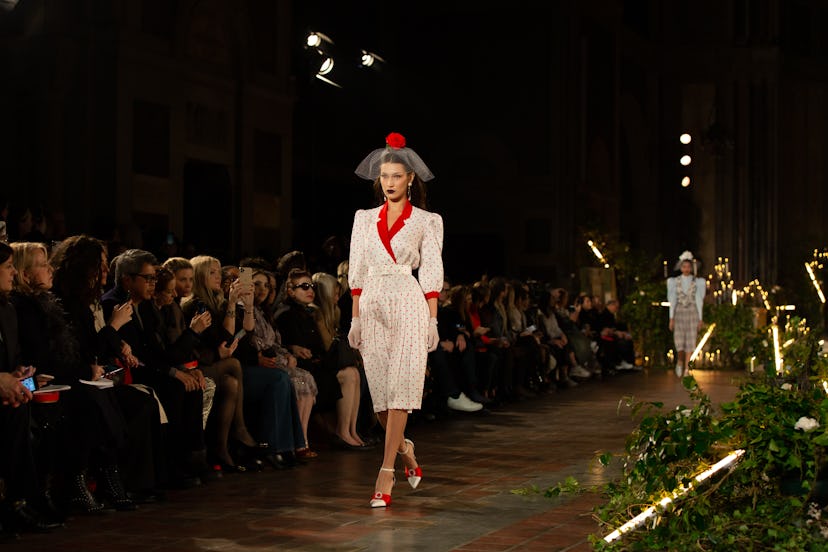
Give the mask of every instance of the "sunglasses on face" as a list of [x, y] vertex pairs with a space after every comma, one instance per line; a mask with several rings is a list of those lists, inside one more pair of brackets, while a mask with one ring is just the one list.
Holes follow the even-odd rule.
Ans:
[[305, 291], [311, 290], [311, 289], [315, 290], [317, 286], [313, 283], [303, 282], [304, 283], [294, 285], [293, 284], [292, 289], [296, 290], [297, 289], [301, 289]]

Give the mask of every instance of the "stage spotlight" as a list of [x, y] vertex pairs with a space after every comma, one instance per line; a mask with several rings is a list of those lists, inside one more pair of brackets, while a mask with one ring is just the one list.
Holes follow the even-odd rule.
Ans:
[[306, 38], [306, 43], [307, 47], [312, 48], [318, 49], [323, 47], [323, 43], [334, 45], [333, 41], [326, 35], [322, 33], [318, 32], [310, 32]]
[[319, 75], [327, 75], [333, 70], [334, 66], [334, 60], [330, 57], [326, 57], [323, 61], [317, 73]]
[[686, 166], [691, 165], [689, 164], [693, 161], [690, 155], [683, 155], [680, 159], [680, 161], [681, 165]]
[[360, 65], [365, 68], [373, 67], [377, 68], [380, 64], [386, 62], [382, 57], [372, 52], [366, 50], [362, 50]]
[[336, 82], [330, 79], [328, 75], [330, 75], [334, 68], [335, 63], [333, 57], [325, 57], [319, 67], [315, 76], [315, 78], [337, 88], [342, 88], [342, 86]]
[[692, 140], [692, 139], [691, 135], [687, 133], [683, 133], [680, 137], [680, 142], [685, 145], [690, 144]]
[[691, 180], [689, 176], [684, 176], [681, 181], [681, 186], [685, 188], [689, 187], [691, 183]]

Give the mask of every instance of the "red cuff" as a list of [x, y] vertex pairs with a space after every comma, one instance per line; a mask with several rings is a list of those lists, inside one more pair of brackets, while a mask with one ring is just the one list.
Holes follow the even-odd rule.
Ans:
[[362, 292], [362, 289], [360, 288], [354, 288], [350, 290], [352, 298], [354, 296], [360, 296]]
[[426, 293], [425, 296], [426, 299], [435, 299], [439, 298], [440, 292], [436, 291], [431, 291], [433, 292]]

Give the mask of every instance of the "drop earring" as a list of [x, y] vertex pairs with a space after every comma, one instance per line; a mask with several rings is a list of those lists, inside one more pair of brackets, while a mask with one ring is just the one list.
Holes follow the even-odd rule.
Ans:
[[410, 201], [411, 198], [411, 186], [412, 186], [409, 182], [407, 190], [407, 196]]

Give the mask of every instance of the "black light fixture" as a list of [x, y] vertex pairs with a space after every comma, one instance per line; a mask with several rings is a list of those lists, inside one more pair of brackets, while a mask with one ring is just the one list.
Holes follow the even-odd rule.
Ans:
[[323, 33], [315, 31], [310, 31], [306, 38], [306, 47], [318, 50], [327, 50], [329, 46], [335, 45], [331, 38]]
[[360, 62], [360, 66], [364, 68], [369, 68], [378, 69], [385, 63], [385, 59], [373, 52], [368, 51], [363, 49], [361, 52]]
[[327, 35], [321, 32], [312, 30], [307, 33], [305, 40], [305, 49], [309, 51], [310, 58], [309, 62], [314, 78], [341, 89], [343, 87], [331, 79], [331, 75], [335, 65], [333, 54], [334, 41]]
[[333, 57], [324, 57], [314, 77], [328, 84], [342, 89], [342, 86], [330, 79], [329, 75], [330, 75], [334, 68], [335, 63]]
[[305, 36], [304, 47], [308, 54], [309, 73], [315, 78], [338, 88], [344, 87], [333, 79], [333, 73], [335, 64], [338, 68], [336, 73], [338, 82], [349, 77], [349, 71], [353, 70], [350, 62], [343, 68], [339, 63], [335, 63], [335, 59], [340, 62], [344, 59], [358, 60], [357, 65], [362, 69], [379, 71], [385, 65], [386, 61], [383, 57], [371, 51], [365, 49], [357, 50], [357, 52], [343, 52], [327, 34], [314, 30], [309, 30]]

